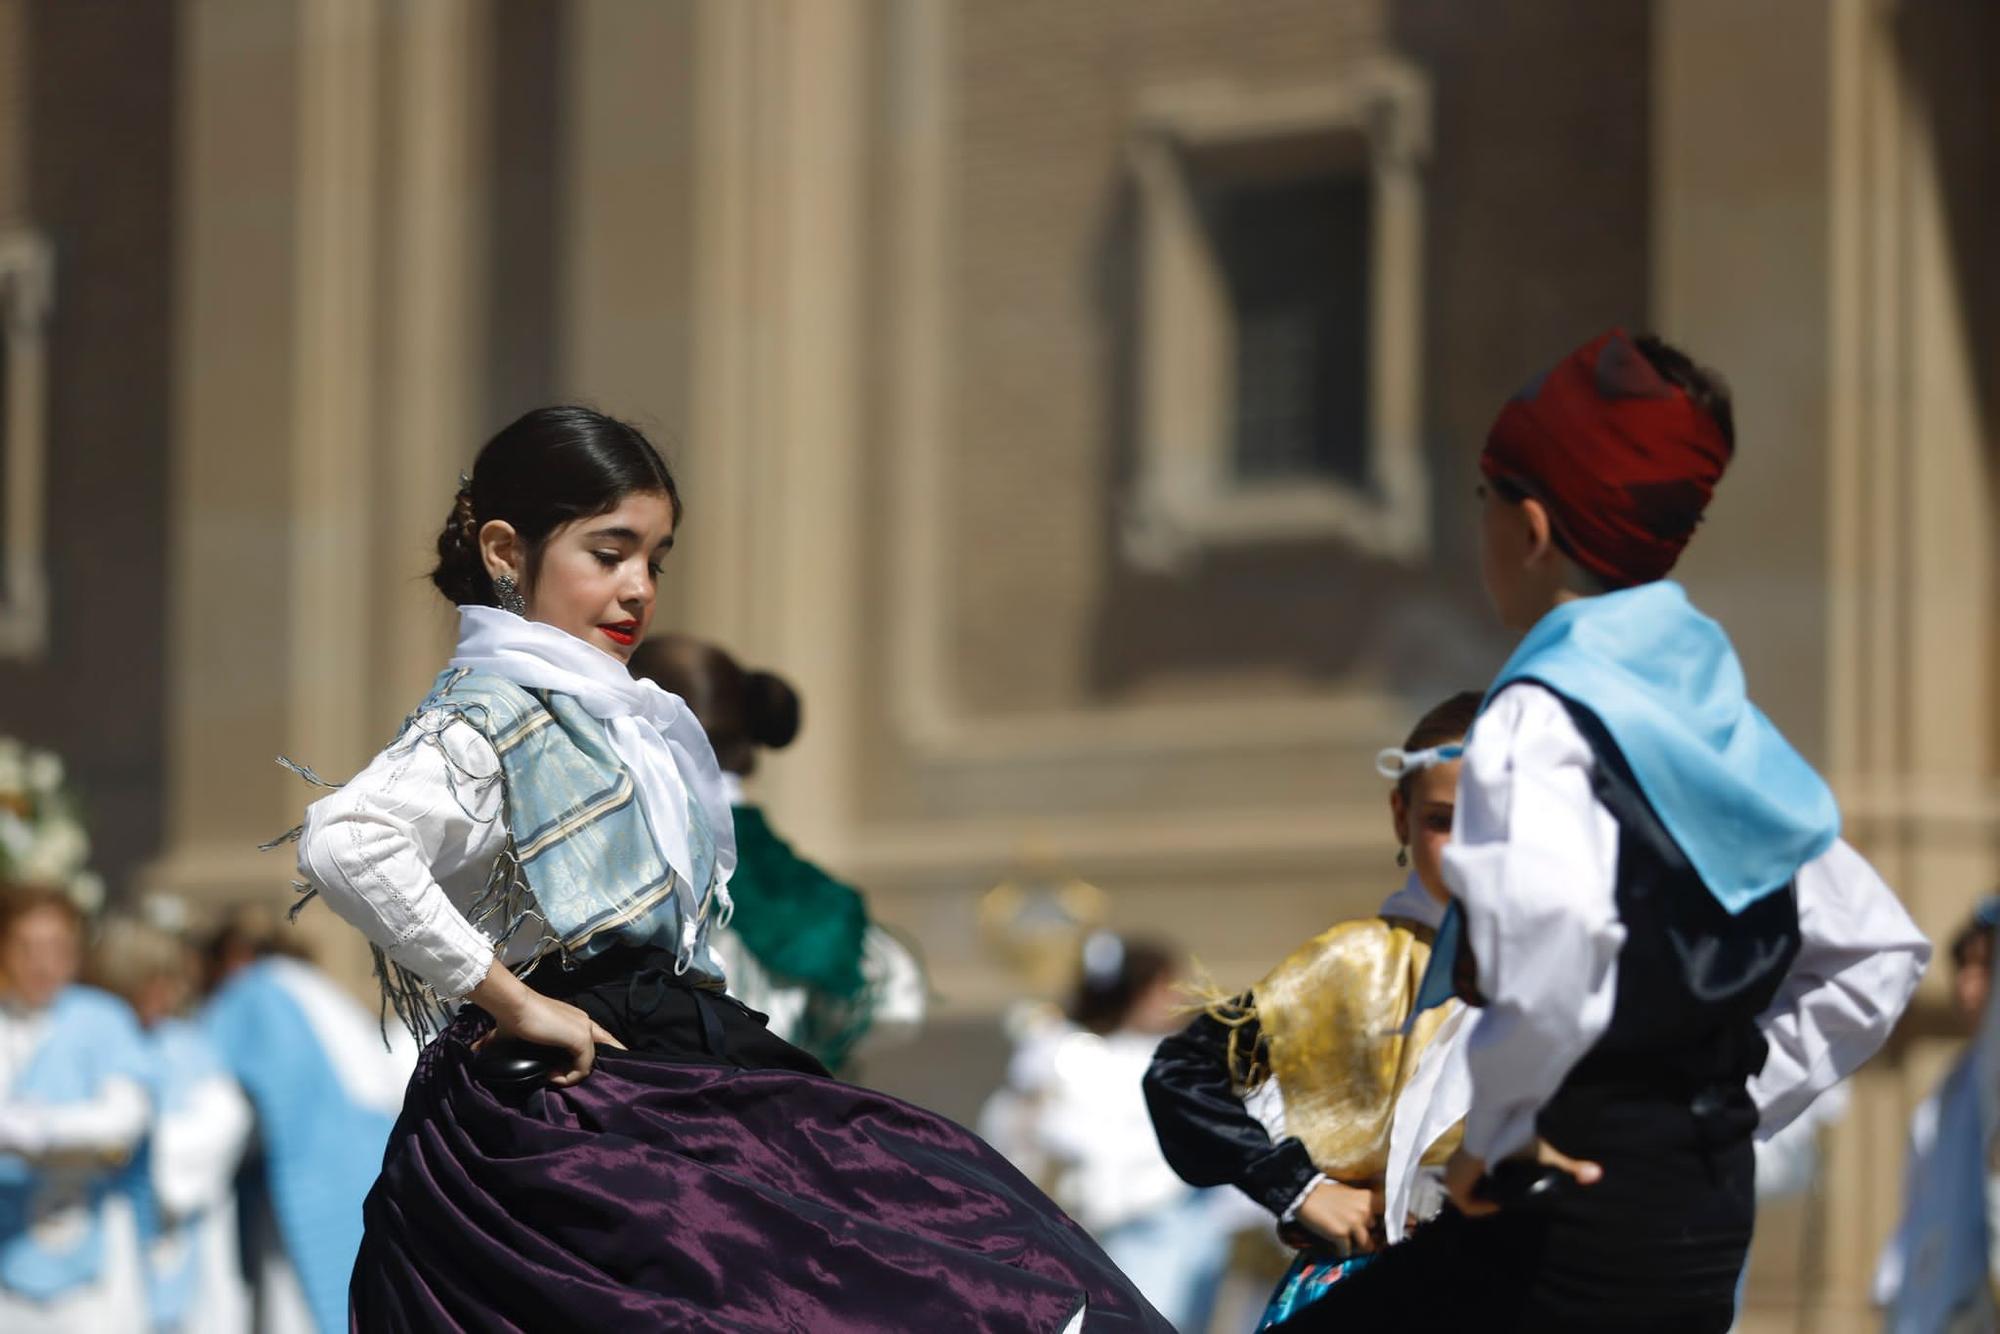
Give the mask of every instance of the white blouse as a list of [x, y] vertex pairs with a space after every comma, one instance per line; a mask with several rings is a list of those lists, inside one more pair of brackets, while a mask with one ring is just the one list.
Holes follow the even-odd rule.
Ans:
[[[482, 981], [495, 959], [495, 943], [467, 919], [466, 910], [485, 892], [492, 867], [507, 843], [499, 756], [481, 732], [446, 711], [424, 714], [357, 776], [308, 807], [298, 848], [298, 868], [334, 911], [447, 1000], [460, 999]], [[536, 955], [540, 936], [531, 921], [510, 939], [499, 957], [511, 967]]]
[[[1465, 1057], [1473, 1087], [1464, 1140], [1466, 1151], [1491, 1162], [1532, 1142], [1536, 1114], [1609, 1025], [1615, 998], [1618, 958], [1625, 936], [1615, 899], [1619, 828], [1592, 790], [1593, 752], [1560, 701], [1543, 687], [1523, 681], [1504, 688], [1483, 714], [1466, 747], [1452, 842], [1444, 853], [1445, 876], [1465, 910], [1467, 942], [1480, 962], [1480, 986], [1489, 1003], [1466, 1040]], [[1802, 948], [1775, 1000], [1758, 1022], [1771, 1047], [1765, 1065], [1747, 1086], [1760, 1111], [1759, 1139], [1773, 1135], [1878, 1049], [1906, 1005], [1929, 958], [1930, 945], [1871, 866], [1843, 841], [1801, 869], [1796, 882]]]

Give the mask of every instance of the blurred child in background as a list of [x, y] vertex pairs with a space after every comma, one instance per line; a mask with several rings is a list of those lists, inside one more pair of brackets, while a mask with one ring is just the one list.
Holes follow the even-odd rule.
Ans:
[[235, 1182], [252, 1126], [249, 1103], [207, 1034], [185, 1015], [194, 997], [197, 965], [192, 951], [181, 937], [133, 917], [112, 917], [102, 924], [91, 952], [89, 975], [95, 983], [127, 1000], [138, 1018], [151, 1056], [156, 1111], [145, 1153], [138, 1200], [153, 1329], [181, 1334], [237, 1334], [250, 1328], [249, 1299], [244, 1277]]
[[257, 1138], [244, 1175], [243, 1223], [255, 1304], [255, 1327], [264, 1334], [337, 1334], [347, 1328], [347, 1285], [362, 1236], [362, 1201], [376, 1178], [415, 1058], [415, 1044], [400, 1027], [387, 1029], [309, 962], [280, 952], [285, 937], [274, 920], [257, 910], [232, 916], [205, 952], [221, 984], [201, 1015], [202, 1028], [253, 1106]]
[[61, 889], [14, 886], [0, 891], [0, 1329], [10, 1334], [114, 1334], [145, 1329], [148, 1323], [136, 1208], [133, 1163], [148, 1130], [152, 1068], [138, 1024], [124, 1001], [77, 983], [84, 938], [84, 916]]
[[858, 1048], [911, 1037], [922, 1023], [928, 988], [919, 963], [898, 938], [871, 920], [863, 894], [796, 853], [774, 830], [761, 807], [747, 798], [742, 784], [756, 769], [761, 751], [789, 746], [801, 728], [801, 700], [789, 684], [771, 672], [745, 670], [724, 649], [688, 636], [669, 634], [646, 641], [632, 654], [631, 671], [680, 696], [695, 713], [714, 748], [732, 813], [738, 861], [730, 886], [735, 908], [726, 927], [714, 932], [713, 944], [725, 967], [730, 993], [767, 1017], [769, 1030], [818, 1057], [833, 1074], [846, 1074]]
[[1098, 930], [1083, 942], [1078, 978], [1063, 1017], [1023, 1032], [1004, 1088], [990, 1100], [981, 1127], [1016, 1163], [1047, 1184], [1052, 1197], [1091, 1233], [1152, 1304], [1180, 1331], [1206, 1331], [1232, 1238], [1243, 1218], [1218, 1192], [1192, 1188], [1174, 1173], [1152, 1133], [1141, 1082], [1159, 1039], [1181, 1026], [1186, 976], [1182, 957], [1162, 944]]
[[[1932, 1331], [1993, 1328], [1990, 1202], [1998, 1192], [1987, 1151], [1983, 1103], [2000, 1095], [1993, 1083], [1991, 1032], [1970, 1041], [1940, 1086], [1918, 1106], [1910, 1126], [1903, 1215], [1879, 1260], [1874, 1280], [1874, 1300], [1885, 1309], [1885, 1329], [1891, 1334], [1928, 1334]], [[1987, 898], [1954, 936], [1950, 950], [1954, 1007], [1967, 1034], [1981, 1035], [1982, 1020], [1988, 1024], [1996, 925], [2000, 927], [2000, 894]]]

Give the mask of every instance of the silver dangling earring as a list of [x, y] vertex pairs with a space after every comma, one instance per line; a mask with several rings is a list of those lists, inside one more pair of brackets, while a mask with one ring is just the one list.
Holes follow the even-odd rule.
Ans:
[[1400, 868], [1406, 868], [1409, 864], [1408, 850], [1406, 846], [1399, 849], [1396, 858], [1396, 865]]
[[511, 574], [503, 573], [494, 577], [492, 581], [499, 606], [504, 610], [517, 616], [525, 617], [526, 603], [516, 580]]

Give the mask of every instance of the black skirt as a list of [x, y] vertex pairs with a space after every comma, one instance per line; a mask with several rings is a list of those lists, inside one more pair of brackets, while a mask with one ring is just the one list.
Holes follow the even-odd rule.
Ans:
[[548, 962], [527, 976], [529, 987], [578, 1007], [633, 1052], [698, 1064], [720, 1064], [742, 1069], [777, 1069], [823, 1077], [830, 1074], [819, 1060], [769, 1031], [767, 1017], [722, 992], [691, 985], [686, 975], [675, 973], [673, 956], [664, 950], [612, 949], [567, 970]]

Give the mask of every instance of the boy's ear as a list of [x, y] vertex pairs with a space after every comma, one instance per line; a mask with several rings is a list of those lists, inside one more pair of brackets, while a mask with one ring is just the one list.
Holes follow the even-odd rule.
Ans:
[[1552, 523], [1546, 507], [1537, 498], [1529, 497], [1521, 501], [1520, 508], [1523, 519], [1527, 526], [1529, 540], [1528, 564], [1538, 563], [1555, 549]]

